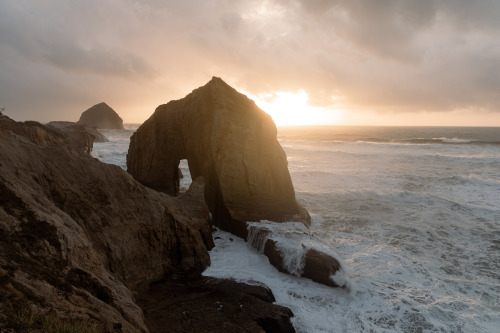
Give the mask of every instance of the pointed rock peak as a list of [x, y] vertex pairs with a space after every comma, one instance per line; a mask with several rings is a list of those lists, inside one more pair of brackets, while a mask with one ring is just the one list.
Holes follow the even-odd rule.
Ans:
[[[208, 83], [201, 87], [199, 88], [219, 89], [223, 89], [228, 90], [241, 94], [234, 88], [228, 84], [223, 80], [219, 77], [214, 76]], [[196, 88], [195, 91], [197, 90]]]
[[115, 111], [109, 106], [104, 102], [102, 102], [95, 105], [83, 112], [78, 122], [78, 123], [88, 127], [98, 128], [105, 129], [124, 129], [123, 125], [123, 121]]
[[210, 82], [222, 82], [226, 83], [219, 77], [213, 76]]

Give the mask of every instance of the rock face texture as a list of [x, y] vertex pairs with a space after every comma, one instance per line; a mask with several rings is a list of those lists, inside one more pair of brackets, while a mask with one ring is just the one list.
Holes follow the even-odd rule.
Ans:
[[105, 103], [103, 102], [93, 106], [87, 110], [83, 112], [78, 122], [78, 123], [87, 127], [106, 129], [124, 129], [123, 125], [123, 121], [115, 111]]
[[203, 176], [205, 180], [205, 198], [217, 226], [246, 239], [247, 231], [245, 223], [249, 221], [271, 220], [282, 222], [292, 220], [310, 224], [310, 216], [304, 208], [296, 202], [294, 190], [288, 170], [286, 155], [277, 140], [277, 132], [276, 127], [270, 116], [263, 111], [251, 100], [228, 85], [219, 78], [214, 77], [208, 84], [195, 90], [183, 99], [170, 102], [159, 106], [154, 113], [132, 136], [127, 159], [127, 170], [140, 182], [149, 187], [175, 196], [178, 191], [178, 167], [180, 159], [187, 159], [192, 178]]
[[107, 332], [148, 332], [141, 308], [136, 304], [133, 294], [147, 287], [150, 282], [161, 280], [173, 274], [198, 274], [209, 265], [210, 259], [207, 250], [213, 246], [208, 209], [204, 199], [202, 178], [195, 180], [187, 192], [176, 198], [152, 190], [141, 185], [119, 167], [102, 163], [68, 144], [64, 135], [50, 128], [34, 122], [19, 123], [0, 115], [0, 331], [21, 329], [16, 322], [26, 311], [41, 316], [55, 315], [59, 318], [93, 324]]
[[92, 150], [94, 139], [93, 135], [87, 132], [84, 128], [80, 127], [65, 131], [61, 130], [58, 128], [45, 126], [35, 121], [28, 121], [23, 123], [15, 121], [6, 116], [0, 115], [0, 128], [11, 131], [16, 134], [23, 137], [28, 140], [39, 145], [47, 147], [58, 147], [67, 146], [72, 153], [78, 155], [82, 153], [89, 154]]
[[90, 134], [94, 136], [93, 142], [108, 142], [109, 140], [101, 133], [95, 128], [88, 127], [78, 124], [74, 122], [64, 121], [52, 121], [46, 124], [46, 125], [50, 127], [63, 132], [67, 134], [74, 133], [86, 133]]

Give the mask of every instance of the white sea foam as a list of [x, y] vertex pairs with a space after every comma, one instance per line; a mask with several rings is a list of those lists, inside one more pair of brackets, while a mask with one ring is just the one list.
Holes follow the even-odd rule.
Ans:
[[336, 282], [339, 286], [349, 286], [348, 278], [343, 268], [342, 261], [338, 255], [329, 245], [325, 244], [318, 238], [314, 237], [302, 223], [298, 222], [293, 222], [279, 223], [265, 220], [258, 222], [251, 222], [247, 223], [248, 232], [248, 242], [261, 253], [264, 253], [264, 247], [267, 240], [269, 239], [275, 242], [276, 248], [280, 254], [283, 261], [284, 268], [290, 273], [296, 276], [301, 276], [303, 272], [307, 252], [311, 249], [322, 253], [334, 258], [339, 262], [341, 269], [332, 277], [332, 281]]

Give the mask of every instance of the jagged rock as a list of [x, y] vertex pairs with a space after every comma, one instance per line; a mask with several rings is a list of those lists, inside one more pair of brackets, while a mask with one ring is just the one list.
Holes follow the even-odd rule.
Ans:
[[78, 123], [87, 127], [97, 128], [104, 129], [124, 129], [123, 125], [123, 121], [115, 111], [105, 103], [101, 101], [101, 103], [95, 105], [83, 112], [78, 122]]
[[61, 131], [65, 133], [82, 133], [86, 132], [94, 136], [93, 142], [108, 142], [109, 140], [101, 133], [95, 128], [88, 127], [78, 124], [74, 122], [64, 121], [52, 121], [46, 124], [46, 125]]
[[92, 150], [94, 137], [83, 128], [77, 128], [73, 131], [63, 131], [57, 128], [45, 126], [35, 121], [27, 121], [23, 123], [15, 121], [6, 116], [0, 116], [0, 128], [11, 131], [16, 134], [24, 137], [34, 143], [42, 146], [53, 147], [69, 148], [73, 154], [89, 154]]
[[26, 312], [42, 316], [54, 314], [59, 318], [65, 318], [99, 326], [106, 332], [148, 332], [141, 309], [135, 302], [133, 294], [147, 287], [150, 282], [161, 280], [173, 274], [198, 274], [210, 264], [208, 251], [213, 245], [208, 209], [204, 200], [202, 178], [196, 179], [185, 194], [176, 198], [149, 189], [140, 184], [118, 166], [104, 164], [84, 153], [76, 154], [66, 147], [64, 134], [37, 123], [19, 123], [1, 118], [0, 124], [0, 331], [16, 329], [16, 318]]
[[268, 257], [270, 263], [280, 271], [286, 273], [307, 278], [319, 283], [334, 287], [345, 287], [345, 281], [344, 274], [341, 263], [332, 254], [328, 254], [311, 247], [308, 243], [317, 243], [318, 241], [314, 239], [307, 232], [296, 225], [288, 230], [271, 222], [265, 223], [249, 223], [249, 243], [255, 248]]
[[173, 195], [178, 194], [178, 167], [180, 159], [187, 159], [191, 175], [195, 178], [202, 175], [206, 181], [205, 198], [217, 226], [243, 238], [247, 235], [246, 222], [266, 219], [281, 222], [292, 220], [310, 224], [310, 216], [304, 208], [296, 202], [295, 194], [287, 166], [287, 159], [285, 153], [277, 140], [277, 130], [272, 118], [258, 107], [254, 102], [228, 85], [219, 78], [214, 77], [208, 84], [195, 90], [183, 99], [170, 102], [157, 108], [155, 112], [132, 136], [127, 159], [127, 170], [139, 181], [149, 187]]

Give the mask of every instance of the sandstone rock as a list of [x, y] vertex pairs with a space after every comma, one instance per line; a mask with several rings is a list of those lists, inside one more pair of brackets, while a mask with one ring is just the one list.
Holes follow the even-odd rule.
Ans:
[[312, 247], [311, 244], [318, 243], [307, 231], [302, 229], [296, 224], [292, 227], [286, 229], [272, 222], [265, 223], [253, 223], [249, 224], [249, 243], [255, 248], [268, 257], [270, 263], [280, 271], [286, 273], [307, 278], [319, 283], [334, 287], [345, 287], [345, 279], [341, 264], [334, 255], [325, 253]]
[[196, 179], [184, 195], [176, 198], [146, 188], [117, 166], [104, 164], [84, 153], [76, 154], [66, 147], [64, 134], [37, 123], [18, 123], [3, 117], [0, 121], [0, 331], [16, 328], [15, 318], [26, 310], [40, 316], [54, 314], [58, 317], [96, 325], [107, 332], [148, 332], [141, 309], [135, 302], [133, 294], [147, 287], [151, 283], [175, 274], [198, 274], [209, 265], [210, 259], [207, 250], [213, 246], [208, 210], [204, 200], [202, 178]]
[[87, 110], [83, 112], [78, 122], [78, 123], [87, 127], [97, 128], [104, 129], [124, 129], [123, 125], [123, 121], [115, 111], [105, 103], [103, 102], [93, 106]]
[[52, 121], [46, 124], [46, 125], [50, 127], [54, 128], [65, 133], [81, 133], [86, 132], [94, 136], [93, 142], [108, 142], [109, 140], [101, 133], [95, 128], [88, 127], [78, 124], [74, 122], [64, 121]]
[[259, 221], [264, 219], [282, 222], [291, 220], [300, 221], [307, 225], [310, 223], [310, 216], [304, 208], [296, 202], [295, 194], [287, 166], [287, 158], [277, 139], [276, 127], [270, 116], [263, 111], [251, 100], [228, 85], [219, 78], [214, 77], [208, 84], [195, 90], [183, 99], [170, 102], [157, 108], [155, 112], [132, 136], [127, 159], [127, 169], [138, 181], [151, 188], [173, 195], [178, 194], [178, 167], [180, 159], [187, 159], [191, 175], [195, 178], [202, 175], [206, 180], [205, 197], [216, 225], [245, 239], [247, 234], [246, 221]]

